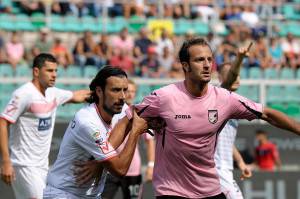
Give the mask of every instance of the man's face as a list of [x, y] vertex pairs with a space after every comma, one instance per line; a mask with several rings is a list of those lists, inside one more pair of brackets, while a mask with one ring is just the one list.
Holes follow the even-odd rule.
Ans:
[[126, 97], [126, 103], [129, 105], [133, 104], [136, 94], [136, 85], [129, 83], [128, 85], [128, 89]]
[[46, 61], [44, 65], [40, 69], [36, 67], [35, 69], [34, 67], [34, 76], [39, 79], [39, 82], [43, 88], [53, 87], [55, 84], [56, 79], [57, 75], [57, 63], [51, 62]]
[[184, 67], [186, 71], [186, 75], [192, 80], [199, 82], [204, 82], [208, 83], [211, 79], [211, 74], [213, 57], [210, 49], [209, 46], [203, 45], [194, 45], [189, 48], [189, 52], [190, 56], [189, 63], [184, 63], [183, 67]]
[[[226, 64], [225, 66], [224, 64], [222, 71], [220, 71], [219, 78], [221, 82], [223, 82], [227, 80], [231, 66], [230, 64]], [[233, 83], [229, 90], [231, 91], [235, 91], [239, 88], [240, 84], [240, 76], [237, 76], [237, 78]]]
[[103, 108], [108, 114], [112, 115], [120, 113], [125, 102], [126, 93], [128, 89], [128, 81], [126, 77], [122, 77], [112, 76], [106, 80], [106, 84], [103, 96]]

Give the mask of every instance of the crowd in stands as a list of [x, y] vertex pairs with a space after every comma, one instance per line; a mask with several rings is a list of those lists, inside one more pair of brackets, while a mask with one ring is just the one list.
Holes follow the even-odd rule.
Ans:
[[[69, 44], [48, 28], [40, 28], [38, 39], [30, 46], [25, 46], [18, 32], [11, 32], [5, 37], [0, 33], [0, 63], [9, 63], [15, 71], [19, 65], [25, 63], [30, 65], [33, 57], [42, 52], [50, 52], [55, 55], [60, 65], [65, 68], [72, 67], [80, 67], [83, 75], [86, 66], [93, 66], [99, 68], [106, 64], [119, 66], [133, 76], [160, 78], [168, 77], [173, 78], [180, 78], [184, 75], [175, 56], [178, 48], [185, 38], [196, 36], [194, 29], [186, 30], [186, 35], [176, 35], [163, 29], [159, 38], [153, 40], [152, 33], [145, 27], [141, 28], [137, 34], [130, 34], [126, 26], [117, 34], [100, 34], [86, 31], [82, 34], [77, 34], [76, 42]], [[206, 35], [201, 35], [207, 38], [215, 55], [215, 71], [220, 64], [234, 60], [238, 47], [245, 46], [253, 41], [254, 45], [249, 56], [243, 63], [245, 68], [257, 67], [263, 70], [272, 67], [279, 70], [285, 66], [297, 70], [300, 66], [300, 42], [291, 32], [282, 37], [274, 31], [272, 37], [267, 37], [267, 29], [265, 25], [260, 23], [260, 9], [250, 4], [257, 5], [261, 3], [273, 5], [281, 3], [284, 1], [272, 1], [247, 0], [231, 1], [201, 1], [201, 3], [194, 2], [192, 7], [183, 0], [164, 1], [164, 17], [172, 17], [176, 19], [183, 17], [195, 18], [200, 16], [203, 21], [210, 20], [215, 17], [226, 21], [226, 26], [229, 31], [227, 35], [217, 35], [213, 30]], [[121, 15], [127, 18], [134, 15], [141, 17], [158, 16], [158, 4], [150, 0], [144, 5], [144, 1], [136, 0], [126, 4], [111, 0], [104, 3], [109, 9], [109, 16], [116, 16]], [[87, 15], [98, 16], [101, 12], [103, 5], [100, 1], [92, 1], [88, 3], [84, 1], [52, 2], [52, 13], [63, 15], [72, 14], [79, 17]], [[32, 1], [20, 1], [16, 3], [20, 11], [29, 15], [35, 12], [45, 12], [45, 6], [42, 2]], [[12, 9], [0, 4], [0, 12], [11, 12]], [[212, 5], [216, 3], [223, 9], [216, 11]]]

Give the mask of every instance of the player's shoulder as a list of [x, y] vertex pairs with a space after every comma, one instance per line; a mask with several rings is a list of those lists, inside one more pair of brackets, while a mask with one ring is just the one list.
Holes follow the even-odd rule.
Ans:
[[93, 121], [94, 120], [98, 117], [97, 114], [97, 113], [94, 107], [94, 104], [87, 104], [85, 105], [75, 113], [74, 119], [80, 123], [84, 124], [85, 123], [89, 121]]
[[35, 89], [32, 83], [31, 82], [27, 82], [29, 83], [26, 83], [22, 85], [15, 90], [14, 89], [13, 95], [23, 98], [25, 98], [31, 96], [36, 93], [35, 90]]
[[176, 93], [182, 90], [183, 80], [182, 82], [178, 82], [167, 85], [160, 88], [152, 92], [154, 93], [151, 94], [164, 95], [170, 96], [168, 95]]

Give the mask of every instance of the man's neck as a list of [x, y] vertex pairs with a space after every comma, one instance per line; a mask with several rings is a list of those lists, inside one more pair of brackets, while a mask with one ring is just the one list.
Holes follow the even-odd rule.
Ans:
[[45, 88], [40, 84], [38, 80], [33, 79], [32, 82], [35, 87], [36, 87], [39, 92], [41, 92], [42, 95], [45, 96], [45, 92], [47, 88]]
[[104, 122], [108, 125], [112, 124], [111, 123], [111, 121], [113, 116], [105, 111], [101, 106], [102, 105], [96, 104], [97, 107], [100, 115]]
[[193, 80], [187, 79], [184, 82], [184, 84], [188, 92], [192, 95], [196, 97], [200, 97], [205, 95], [207, 93], [208, 87], [208, 83], [204, 82], [200, 82], [196, 83], [191, 81]]

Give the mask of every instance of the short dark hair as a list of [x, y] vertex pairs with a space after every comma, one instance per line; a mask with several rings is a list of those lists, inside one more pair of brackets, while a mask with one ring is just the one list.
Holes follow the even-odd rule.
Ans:
[[179, 51], [179, 59], [181, 63], [185, 62], [189, 63], [190, 56], [189, 52], [189, 48], [192, 46], [197, 45], [207, 46], [211, 49], [208, 43], [204, 38], [196, 37], [185, 41], [184, 42], [181, 47]]
[[265, 131], [261, 129], [257, 129], [259, 130], [256, 130], [256, 135], [263, 135], [267, 136], [268, 133]]
[[48, 61], [48, 62], [57, 63], [57, 62], [56, 58], [52, 55], [48, 53], [42, 53], [38, 55], [34, 58], [32, 68], [35, 68], [36, 67], [40, 69], [41, 68], [44, 66], [45, 66], [45, 62]]
[[106, 81], [109, 77], [113, 76], [122, 77], [126, 77], [127, 79], [127, 73], [118, 67], [117, 67], [109, 66], [109, 65], [104, 67], [97, 73], [97, 74], [90, 84], [89, 87], [92, 92], [90, 99], [86, 100], [90, 103], [93, 103], [98, 101], [99, 99], [97, 95], [96, 94], [96, 87], [99, 86], [104, 92], [105, 88], [107, 81]]

